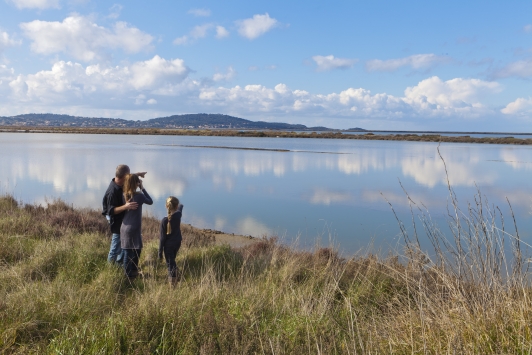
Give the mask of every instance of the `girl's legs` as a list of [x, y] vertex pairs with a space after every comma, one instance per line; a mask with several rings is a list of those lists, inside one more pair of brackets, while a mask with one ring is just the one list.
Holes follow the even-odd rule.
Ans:
[[177, 268], [176, 261], [175, 261], [178, 250], [179, 251], [181, 244], [181, 240], [177, 245], [173, 246], [165, 246], [163, 250], [164, 252], [166, 262], [168, 270], [168, 276], [171, 283], [173, 283], [177, 281], [180, 275], [178, 275], [179, 273]]
[[124, 263], [124, 267], [125, 273], [128, 278], [133, 279], [138, 276], [138, 267], [140, 254], [142, 249], [123, 249], [124, 253], [123, 257]]
[[164, 254], [168, 271], [168, 277], [172, 277], [173, 278], [177, 277], [177, 267], [175, 259], [176, 259], [177, 249], [175, 248], [171, 248], [165, 247], [164, 250]]

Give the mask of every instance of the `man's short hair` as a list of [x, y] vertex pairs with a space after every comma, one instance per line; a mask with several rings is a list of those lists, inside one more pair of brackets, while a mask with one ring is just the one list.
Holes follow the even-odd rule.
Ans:
[[122, 178], [128, 174], [130, 173], [130, 168], [126, 165], [118, 165], [116, 169], [115, 176], [117, 178]]

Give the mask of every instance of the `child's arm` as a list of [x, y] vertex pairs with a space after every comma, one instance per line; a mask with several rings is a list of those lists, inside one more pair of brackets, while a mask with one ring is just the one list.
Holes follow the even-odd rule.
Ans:
[[166, 238], [167, 219], [165, 218], [164, 217], [161, 221], [160, 230], [160, 240], [158, 254], [159, 259], [162, 259], [163, 255], [163, 251]]
[[152, 205], [153, 204], [153, 200], [152, 199], [144, 188], [142, 188], [142, 192], [144, 195], [144, 203], [148, 205]]

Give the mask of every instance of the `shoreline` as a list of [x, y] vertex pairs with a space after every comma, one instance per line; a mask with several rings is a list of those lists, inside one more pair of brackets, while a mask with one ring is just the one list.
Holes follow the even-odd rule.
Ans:
[[[464, 143], [491, 144], [532, 145], [532, 138], [516, 138], [512, 136], [502, 137], [472, 137], [468, 135], [458, 136], [444, 136], [436, 133], [426, 134], [417, 134], [413, 133], [409, 134], [375, 134], [370, 132], [358, 134], [345, 134], [341, 132], [329, 132], [307, 131], [303, 132], [283, 131], [231, 130], [191, 129], [169, 129], [147, 128], [140, 129], [120, 128], [94, 128], [72, 127], [37, 127], [15, 126], [0, 126], [0, 132], [9, 133], [51, 133], [74, 134], [107, 134], [130, 135], [160, 135], [183, 136], [212, 136], [235, 137], [292, 138], [344, 139], [361, 140], [404, 141], [409, 141], [443, 143]], [[385, 131], [374, 131], [377, 132], [387, 132]], [[510, 133], [516, 135], [520, 133]]]
[[260, 238], [249, 236], [242, 235], [231, 233], [226, 233], [222, 231], [205, 228], [199, 228], [189, 224], [183, 223], [182, 222], [181, 226], [183, 233], [188, 232], [186, 233], [198, 234], [203, 238], [210, 239], [210, 238], [214, 239], [214, 245], [222, 245], [226, 244], [233, 248], [238, 248], [245, 247], [254, 243], [258, 242]]

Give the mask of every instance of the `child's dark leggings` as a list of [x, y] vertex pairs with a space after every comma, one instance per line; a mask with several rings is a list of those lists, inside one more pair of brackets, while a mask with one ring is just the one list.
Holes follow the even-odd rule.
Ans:
[[140, 254], [142, 249], [122, 249], [124, 254], [123, 255], [123, 259], [125, 272], [126, 276], [130, 278], [134, 278], [138, 276], [138, 267]]
[[181, 240], [177, 245], [173, 246], [165, 246], [163, 250], [168, 270], [168, 276], [171, 277], [177, 277], [177, 269], [176, 260], [175, 262], [176, 257], [181, 245]]

